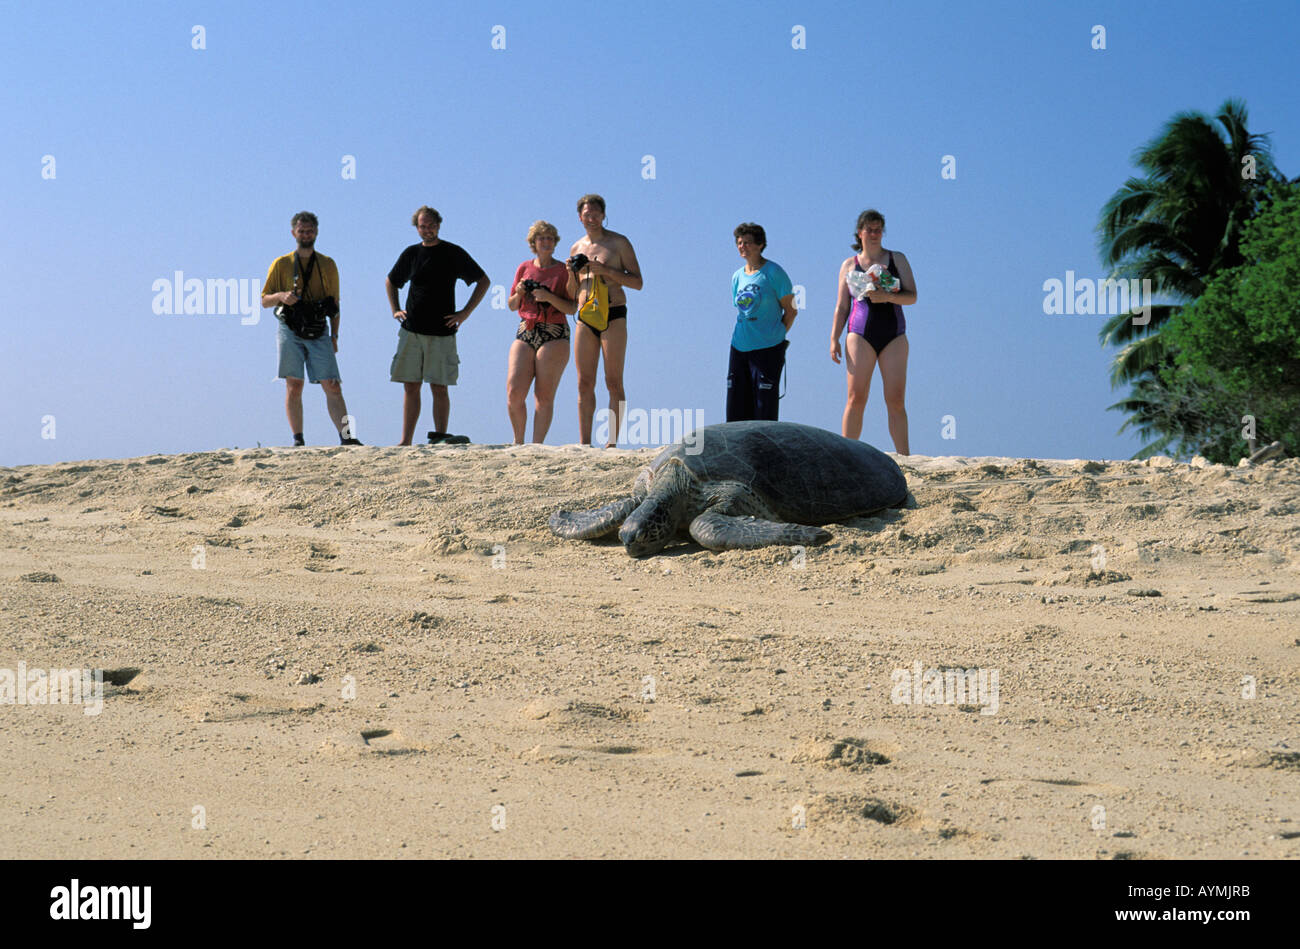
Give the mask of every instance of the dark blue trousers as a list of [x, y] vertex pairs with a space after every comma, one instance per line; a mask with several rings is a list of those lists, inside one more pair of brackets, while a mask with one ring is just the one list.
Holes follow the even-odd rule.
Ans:
[[787, 340], [773, 347], [744, 352], [731, 347], [727, 386], [726, 421], [759, 420], [778, 420], [779, 396], [779, 381], [784, 364]]

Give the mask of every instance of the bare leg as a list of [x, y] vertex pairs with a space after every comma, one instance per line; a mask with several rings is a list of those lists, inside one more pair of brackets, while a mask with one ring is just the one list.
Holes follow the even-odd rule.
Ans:
[[527, 415], [526, 398], [534, 378], [536, 361], [533, 349], [521, 340], [517, 339], [512, 342], [508, 356], [507, 381], [507, 406], [508, 416], [512, 426], [515, 444], [523, 444], [525, 436]]
[[849, 333], [846, 340], [847, 398], [842, 421], [842, 436], [858, 440], [863, 426], [863, 414], [867, 403], [872, 375], [876, 364], [876, 353], [863, 337], [855, 333]]
[[604, 357], [605, 382], [609, 394], [611, 427], [607, 447], [615, 447], [619, 439], [621, 410], [626, 406], [626, 398], [623, 386], [623, 374], [627, 340], [627, 319], [612, 320], [600, 339]]
[[534, 387], [535, 408], [534, 421], [534, 442], [539, 444], [543, 442], [552, 422], [555, 393], [569, 358], [568, 346], [561, 340], [555, 340], [544, 344], [537, 353], [536, 362], [536, 379]]
[[574, 357], [577, 373], [579, 432], [581, 444], [590, 445], [592, 436], [592, 422], [595, 409], [595, 383], [601, 348], [600, 338], [583, 323], [579, 319], [574, 332]]
[[344, 417], [347, 413], [346, 405], [341, 390], [341, 382], [337, 380], [322, 380], [321, 385], [326, 397], [328, 414], [341, 436], [344, 425]]
[[410, 446], [412, 442], [413, 436], [421, 411], [421, 382], [405, 382], [404, 387], [402, 437], [399, 445]]
[[435, 430], [439, 432], [446, 432], [449, 419], [450, 403], [448, 386], [443, 385], [430, 384], [433, 401], [433, 407], [432, 411], [434, 422]]
[[904, 404], [909, 347], [907, 338], [904, 334], [889, 342], [878, 357], [885, 401], [887, 406], [889, 431], [897, 453], [901, 455], [909, 455], [908, 421]]
[[303, 415], [302, 396], [304, 384], [304, 380], [300, 378], [286, 378], [286, 399], [285, 403], [286, 413], [292, 434], [300, 434], [303, 430]]

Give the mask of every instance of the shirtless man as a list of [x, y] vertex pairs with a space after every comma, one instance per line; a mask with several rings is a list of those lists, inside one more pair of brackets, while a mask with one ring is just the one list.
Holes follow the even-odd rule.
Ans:
[[574, 351], [577, 376], [580, 440], [583, 445], [591, 445], [593, 417], [596, 403], [595, 390], [596, 372], [602, 351], [605, 359], [605, 380], [610, 400], [610, 440], [606, 447], [616, 447], [621, 422], [620, 413], [627, 402], [622, 382], [627, 339], [626, 289], [641, 290], [643, 283], [638, 262], [631, 244], [625, 236], [604, 228], [605, 200], [598, 194], [587, 194], [578, 200], [577, 210], [586, 235], [571, 246], [570, 256], [585, 255], [589, 262], [582, 268], [569, 267], [568, 296], [577, 299], [579, 308], [586, 302], [594, 277], [602, 277], [609, 290], [609, 325], [604, 331], [596, 331], [579, 319], [574, 334]]

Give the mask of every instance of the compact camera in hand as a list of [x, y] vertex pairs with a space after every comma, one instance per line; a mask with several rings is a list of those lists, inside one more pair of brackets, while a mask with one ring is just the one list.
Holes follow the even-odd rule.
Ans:
[[567, 262], [571, 270], [575, 273], [587, 267], [590, 261], [585, 254], [579, 253], [570, 257]]

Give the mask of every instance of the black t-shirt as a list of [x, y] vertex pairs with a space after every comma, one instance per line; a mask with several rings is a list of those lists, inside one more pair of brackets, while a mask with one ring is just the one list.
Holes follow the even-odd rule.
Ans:
[[402, 325], [409, 331], [427, 335], [448, 336], [456, 334], [456, 328], [448, 327], [444, 318], [455, 311], [455, 283], [457, 279], [473, 283], [484, 277], [484, 271], [463, 248], [442, 239], [432, 248], [418, 243], [403, 250], [387, 278], [398, 290], [409, 281], [411, 285], [405, 308], [407, 318]]

